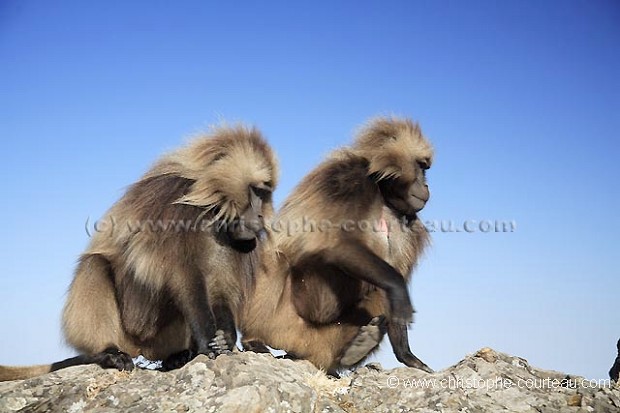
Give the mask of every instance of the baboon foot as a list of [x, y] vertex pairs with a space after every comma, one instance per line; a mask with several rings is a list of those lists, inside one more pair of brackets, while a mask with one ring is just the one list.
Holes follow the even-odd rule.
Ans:
[[357, 335], [350, 343], [345, 350], [340, 360], [340, 365], [344, 367], [349, 367], [358, 363], [380, 344], [381, 341], [386, 330], [386, 317], [382, 315], [373, 318], [367, 325], [361, 327]]
[[196, 353], [189, 349], [176, 353], [169, 356], [169, 357], [162, 361], [161, 371], [169, 371], [174, 370], [180, 368], [185, 365], [189, 362], [196, 357]]
[[258, 340], [250, 340], [242, 342], [242, 345], [244, 349], [244, 351], [251, 351], [257, 353], [270, 353], [270, 352], [267, 346], [262, 342]]
[[292, 353], [291, 353], [288, 352], [284, 354], [279, 356], [275, 356], [275, 358], [279, 359], [292, 360], [301, 360], [302, 358]]
[[134, 365], [132, 357], [128, 354], [114, 347], [112, 347], [107, 349], [100, 353], [96, 354], [92, 356], [92, 363], [97, 364], [103, 368], [114, 368], [120, 371], [131, 371], [134, 369]]
[[331, 378], [338, 380], [341, 378], [340, 372], [339, 371], [334, 369], [329, 369], [331, 370], [326, 371], [326, 375]]

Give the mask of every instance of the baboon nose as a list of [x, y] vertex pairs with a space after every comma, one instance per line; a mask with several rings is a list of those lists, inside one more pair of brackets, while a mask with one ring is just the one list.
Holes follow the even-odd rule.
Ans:
[[255, 233], [257, 233], [263, 230], [264, 228], [263, 224], [262, 223], [262, 216], [259, 216], [259, 219], [253, 220], [246, 223], [246, 227]]
[[240, 230], [233, 233], [232, 236], [236, 241], [248, 241], [252, 240], [256, 238], [256, 233], [253, 231], [249, 231], [251, 230], [243, 229], [245, 230]]

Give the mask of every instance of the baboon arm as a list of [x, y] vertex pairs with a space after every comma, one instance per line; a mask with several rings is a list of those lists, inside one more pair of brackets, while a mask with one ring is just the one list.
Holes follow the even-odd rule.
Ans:
[[388, 336], [397, 360], [410, 367], [417, 368], [433, 374], [433, 370], [431, 369], [410, 351], [408, 339], [408, 331], [406, 325], [394, 324], [390, 323], [388, 326]]
[[326, 264], [334, 266], [338, 268], [350, 277], [370, 283], [386, 291], [391, 310], [390, 319], [391, 324], [407, 325], [413, 321], [413, 308], [409, 296], [405, 279], [389, 264], [378, 256], [367, 247], [356, 240], [349, 240], [342, 243], [336, 248], [322, 250], [320, 254], [324, 260]]
[[209, 345], [216, 333], [215, 320], [208, 301], [206, 287], [204, 284], [200, 271], [195, 270], [191, 273], [188, 273], [185, 281], [175, 285], [174, 296], [178, 298], [176, 303], [183, 315], [190, 329], [193, 343], [198, 354], [205, 354], [209, 355], [212, 351]]
[[232, 351], [236, 348], [237, 336], [234, 314], [230, 307], [227, 303], [213, 304], [213, 313], [215, 320], [215, 324], [217, 329], [216, 334], [217, 335], [221, 333], [225, 341], [225, 348], [221, 348], [215, 349], [219, 352], [228, 352]]

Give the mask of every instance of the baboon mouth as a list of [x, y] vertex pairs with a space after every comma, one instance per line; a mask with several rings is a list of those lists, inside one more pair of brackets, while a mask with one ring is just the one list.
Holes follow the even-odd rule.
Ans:
[[424, 208], [426, 204], [426, 200], [420, 198], [414, 195], [412, 196], [411, 196], [409, 204], [416, 213], [420, 211]]
[[231, 243], [232, 248], [240, 252], [244, 253], [248, 253], [252, 251], [256, 248], [257, 244], [257, 239], [255, 238], [251, 238], [253, 239], [239, 240], [233, 239]]
[[254, 240], [257, 236], [257, 234], [252, 231], [235, 231], [230, 234], [231, 238], [235, 241], [242, 242]]

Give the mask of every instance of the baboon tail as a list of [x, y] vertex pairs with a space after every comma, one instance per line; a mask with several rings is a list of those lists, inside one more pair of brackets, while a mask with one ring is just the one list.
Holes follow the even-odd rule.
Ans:
[[105, 362], [111, 354], [113, 357], [117, 351], [107, 350], [94, 356], [84, 355], [80, 355], [50, 364], [27, 366], [6, 366], [0, 365], [0, 381], [22, 380], [39, 376], [62, 369], [73, 366], [89, 364], [98, 364], [104, 367], [115, 367], [120, 370], [124, 369], [131, 370], [133, 366], [131, 362], [131, 358], [127, 356], [129, 362], [119, 368], [116, 364], [109, 365]]
[[0, 381], [21, 380], [39, 376], [47, 373], [52, 371], [52, 365], [48, 364], [46, 365], [24, 366], [0, 366]]

